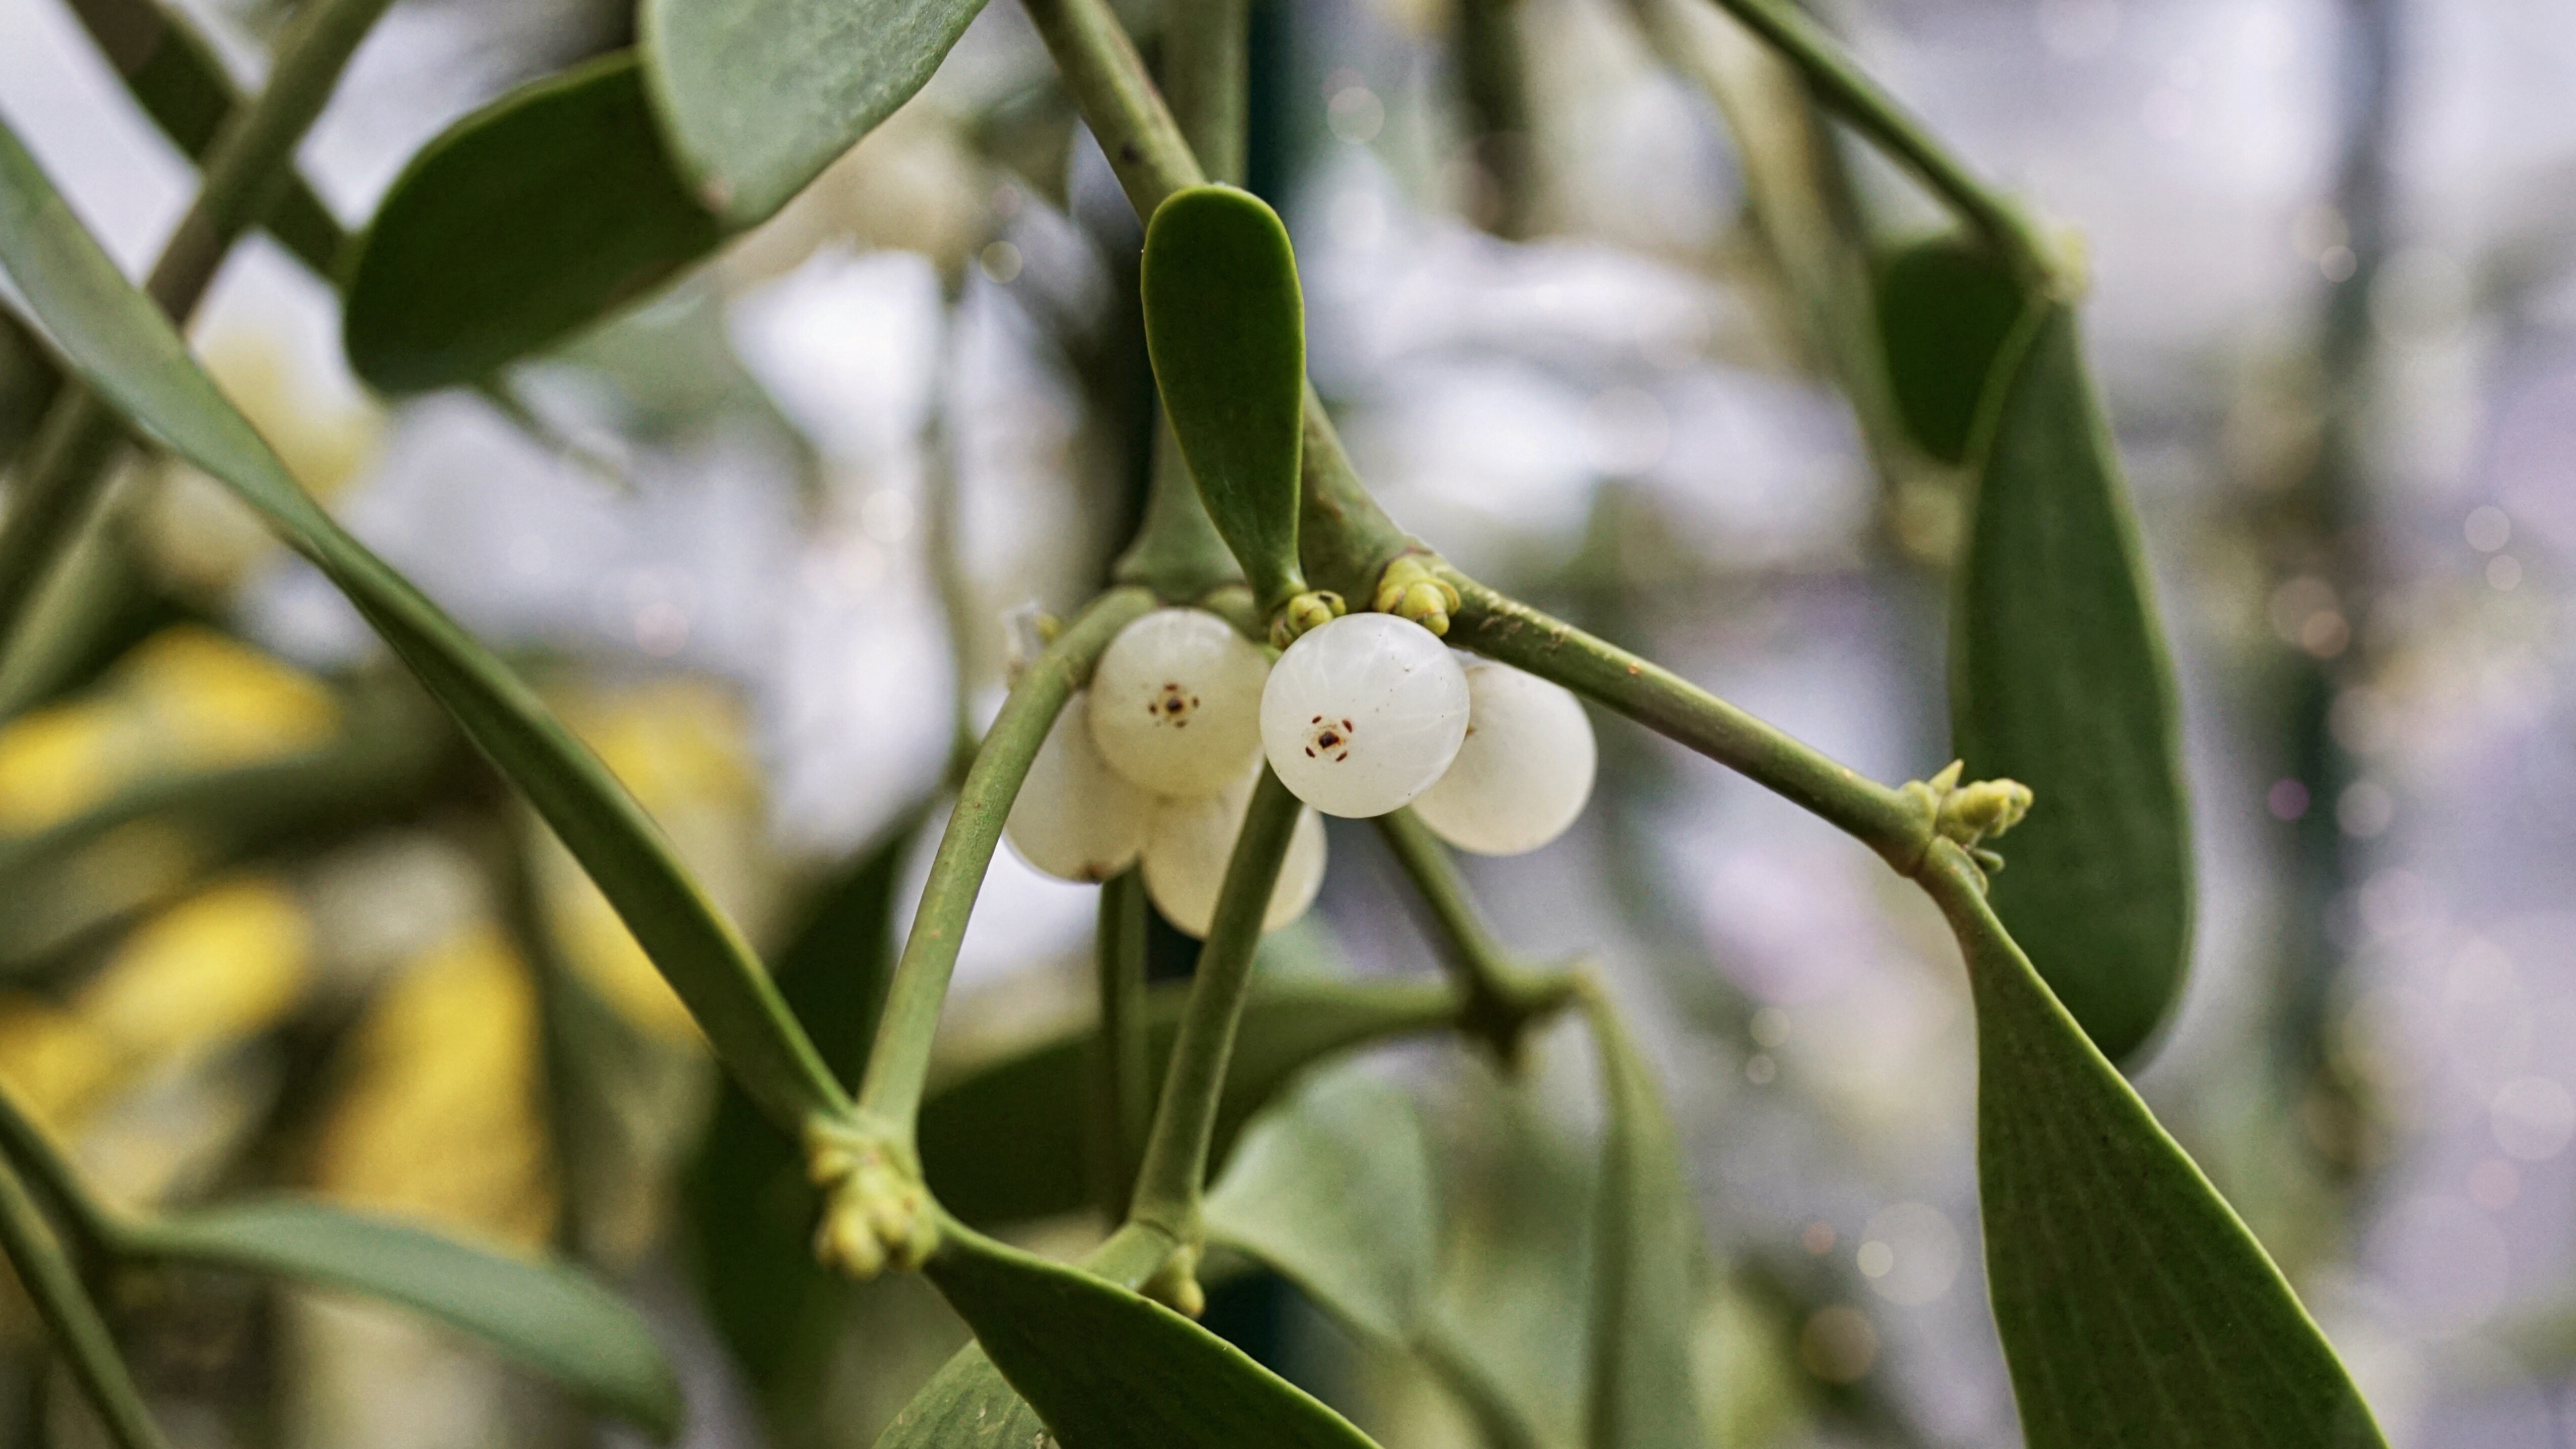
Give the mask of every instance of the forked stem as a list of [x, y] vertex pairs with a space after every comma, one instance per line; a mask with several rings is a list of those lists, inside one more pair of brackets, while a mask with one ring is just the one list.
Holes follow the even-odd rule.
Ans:
[[[1902, 873], [1912, 874], [1931, 832], [1901, 792], [1867, 780], [1802, 743], [1665, 671], [1441, 567], [1435, 571], [1472, 597], [1449, 639], [1572, 688], [1750, 776], [1869, 844]], [[1165, 195], [1204, 179], [1188, 145], [1105, 0], [1025, 0], [1028, 10], [1140, 217], [1150, 217]], [[1375, 596], [1381, 570], [1415, 547], [1367, 494], [1311, 386], [1307, 392], [1301, 539], [1304, 568], [1311, 582], [1355, 600]], [[1806, 62], [1845, 75], [1841, 98], [1920, 151], [1935, 172], [1975, 197], [1985, 194], [1898, 111], [1817, 33], [1782, 20], [1774, 44], [1806, 44]]]
[[1478, 908], [1449, 850], [1409, 808], [1378, 816], [1374, 822], [1432, 921], [1440, 941], [1442, 964], [1462, 994], [1459, 1028], [1485, 1040], [1506, 1066], [1518, 1061], [1522, 1033], [1533, 1019], [1552, 1014], [1571, 997], [1573, 977], [1562, 973], [1541, 977], [1519, 966]]

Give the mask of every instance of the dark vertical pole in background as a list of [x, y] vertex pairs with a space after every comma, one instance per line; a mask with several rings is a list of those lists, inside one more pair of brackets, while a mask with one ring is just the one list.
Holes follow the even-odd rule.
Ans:
[[2335, 919], [2371, 848], [2345, 830], [2340, 807], [2363, 771], [2335, 734], [2336, 700], [2370, 675], [2371, 626], [2383, 572], [2364, 450], [2373, 348], [2368, 295], [2391, 249], [2393, 189], [2389, 163], [2399, 77], [2400, 0], [2343, 0], [2337, 95], [2339, 145], [2330, 203], [2341, 218], [2347, 257], [2328, 248], [2314, 399], [2319, 438], [2312, 462], [2282, 495], [2268, 530], [2275, 583], [2307, 575], [2330, 587], [2345, 626], [2291, 651], [2281, 686], [2285, 775], [2304, 789], [2305, 810], [2294, 823], [2279, 1015], [2283, 1083], [2330, 1183], [2349, 1193], [2370, 1163], [2378, 1113], [2366, 1085], [2336, 1062], [2328, 1022], [2349, 957], [2347, 928]]

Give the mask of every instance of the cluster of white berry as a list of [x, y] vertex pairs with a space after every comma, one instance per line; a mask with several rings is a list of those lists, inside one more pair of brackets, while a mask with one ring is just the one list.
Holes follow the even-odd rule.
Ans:
[[1204, 937], [1263, 758], [1305, 805], [1264, 920], [1271, 930], [1300, 916], [1318, 893], [1325, 865], [1325, 837], [1316, 813], [1369, 818], [1409, 805], [1433, 831], [1462, 850], [1517, 855], [1551, 841], [1573, 821], [1588, 797], [1597, 755], [1589, 721], [1567, 690], [1497, 663], [1458, 656], [1424, 627], [1386, 613], [1352, 613], [1310, 630], [1275, 663], [1215, 614], [1193, 608], [1164, 608], [1144, 615], [1119, 634], [1100, 658], [1089, 690], [1071, 700], [1038, 753], [1005, 828], [1008, 841], [1031, 866], [1062, 879], [1101, 881], [1141, 860], [1147, 894], [1177, 928]]

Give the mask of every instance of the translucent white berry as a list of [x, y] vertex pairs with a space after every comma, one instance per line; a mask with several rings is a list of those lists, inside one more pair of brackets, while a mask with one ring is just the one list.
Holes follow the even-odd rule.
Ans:
[[1575, 695], [1559, 686], [1502, 664], [1479, 660], [1464, 665], [1471, 700], [1468, 733], [1448, 771], [1412, 804], [1416, 815], [1437, 834], [1460, 849], [1488, 855], [1520, 854], [1550, 842], [1573, 822], [1589, 798], [1598, 752], [1590, 723]]
[[1244, 776], [1259, 747], [1259, 701], [1269, 662], [1264, 654], [1216, 615], [1198, 609], [1170, 608], [1147, 612], [1113, 639], [1097, 665], [1090, 689], [1090, 733], [1106, 763], [1132, 783], [1158, 796], [1189, 797], [1213, 795]]
[[[1189, 935], [1203, 939], [1210, 928], [1223, 880], [1257, 780], [1257, 771], [1241, 776], [1235, 785], [1208, 797], [1161, 800], [1154, 811], [1143, 856], [1143, 873], [1148, 895], [1167, 920]], [[1326, 864], [1326, 839], [1320, 818], [1311, 810], [1301, 810], [1262, 924], [1264, 931], [1275, 930], [1300, 917], [1317, 897]]]
[[1086, 697], [1078, 691], [1062, 710], [1037, 754], [1005, 824], [1005, 838], [1017, 854], [1033, 868], [1061, 879], [1101, 882], [1130, 866], [1142, 850], [1153, 803], [1151, 797], [1108, 768], [1093, 743], [1087, 723]]
[[1272, 670], [1261, 704], [1261, 741], [1273, 769], [1296, 796], [1326, 814], [1351, 817], [1378, 816], [1407, 804], [1438, 780], [1460, 747], [1470, 716], [1466, 677], [1441, 640], [1417, 624], [1383, 613], [1353, 613], [1308, 632], [1286, 651]]

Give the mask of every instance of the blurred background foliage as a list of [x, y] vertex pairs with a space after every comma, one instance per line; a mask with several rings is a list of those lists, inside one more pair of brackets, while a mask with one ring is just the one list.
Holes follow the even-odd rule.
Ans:
[[[2570, 548], [2576, 525], [2576, 11], [2522, 0], [1838, 0], [1817, 7], [1870, 67], [2083, 248], [2093, 346], [2140, 503], [2185, 701], [2202, 922], [2191, 988], [2136, 1080], [2296, 1281], [2401, 1446], [2576, 1445], [2576, 920]], [[1136, 517], [1152, 417], [1134, 284], [1138, 228], [1014, 6], [987, 10], [929, 88], [780, 214], [623, 319], [475, 390], [383, 403], [348, 374], [332, 289], [263, 237], [234, 254], [193, 333], [225, 388], [356, 531], [521, 666], [663, 824], [847, 1068], [923, 870], [958, 721], [996, 707], [1009, 606], [1078, 604]], [[241, 1186], [295, 1186], [592, 1263], [632, 1293], [682, 1367], [693, 1444], [866, 1445], [965, 1332], [918, 1280], [839, 1284], [803, 1256], [811, 1204], [791, 1153], [718, 1086], [693, 1027], [602, 900], [314, 575], [186, 467], [136, 454], [0, 683], [0, 1075], [116, 1202], [186, 1203]], [[1947, 756], [1939, 660], [1957, 515], [1937, 355], [1894, 392], [1871, 366], [1866, 280], [1937, 217], [1876, 160], [1834, 138], [1758, 48], [1693, 0], [1259, 0], [1249, 181], [1289, 218], [1307, 283], [1313, 374], [1388, 510], [1469, 570], [1652, 655], [1879, 779], [1916, 777]], [[1982, 1297], [1970, 1171], [1972, 1026], [1949, 940], [1916, 894], [1794, 808], [1607, 718], [1597, 808], [1559, 845], [1470, 872], [1516, 946], [1599, 959], [1674, 1107], [1710, 1243], [1697, 1351], [1705, 1419], [1726, 1445], [1997, 1445], [2016, 1432]], [[1301, 1087], [1299, 1122], [1370, 1121], [1354, 1181], [1407, 1182], [1442, 1267], [1397, 1322], [1335, 1322], [1279, 1277], [1244, 1273], [1218, 1292], [1209, 1321], [1397, 1447], [1481, 1444], [1512, 1418], [1573, 1443], [1596, 1107], [1579, 1032], [1543, 1038], [1516, 1082], [1452, 1043], [1376, 1050]], [[120, 1306], [156, 1409], [182, 1444], [557, 1444], [592, 1432], [532, 1382], [414, 1319], [328, 1296], [187, 1276]], [[302, 157], [324, 204], [356, 224], [419, 144], [493, 94], [631, 41], [629, 7], [600, 0], [403, 0], [370, 40]], [[194, 182], [57, 0], [0, 0], [0, 104], [113, 252], [148, 258]], [[1087, 1007], [1093, 896], [1001, 858], [983, 894], [940, 1042], [945, 1082], [1072, 1030]], [[1322, 912], [1265, 949], [1276, 976], [1427, 974], [1433, 960], [1375, 837], [1337, 825]], [[0, 1433], [14, 1442], [96, 1442], [22, 1301], [0, 1310]], [[1082, 1161], [1038, 1093], [998, 1094], [967, 1126], [1062, 1178]], [[245, 83], [286, 12], [278, 0], [185, 6]], [[42, 380], [0, 365], [0, 460], [19, 451]], [[1006, 1192], [992, 1211], [1026, 1242], [1077, 1248], [1100, 1230], [1083, 1212], [1016, 1221]]]

